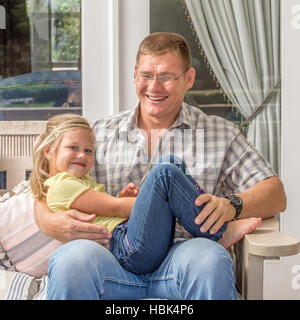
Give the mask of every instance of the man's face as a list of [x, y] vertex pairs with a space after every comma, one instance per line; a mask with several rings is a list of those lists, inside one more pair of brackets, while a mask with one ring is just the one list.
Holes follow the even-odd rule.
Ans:
[[[138, 66], [135, 67], [136, 85], [136, 92], [139, 99], [141, 108], [140, 112], [144, 118], [152, 119], [163, 122], [174, 121], [179, 111], [183, 101], [185, 92], [193, 86], [195, 75], [195, 70], [192, 68], [186, 71], [183, 65], [182, 58], [170, 52], [162, 55], [141, 55]], [[154, 79], [145, 83], [140, 84], [139, 75], [141, 75], [145, 78], [154, 76]], [[172, 80], [163, 82], [156, 78], [157, 77], [169, 77], [177, 80]]]

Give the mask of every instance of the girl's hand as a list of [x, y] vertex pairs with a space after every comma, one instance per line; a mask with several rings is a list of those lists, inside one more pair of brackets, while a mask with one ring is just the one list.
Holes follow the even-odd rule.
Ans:
[[137, 197], [137, 196], [139, 192], [139, 188], [133, 183], [129, 183], [126, 187], [121, 190], [119, 195], [120, 199], [122, 197]]

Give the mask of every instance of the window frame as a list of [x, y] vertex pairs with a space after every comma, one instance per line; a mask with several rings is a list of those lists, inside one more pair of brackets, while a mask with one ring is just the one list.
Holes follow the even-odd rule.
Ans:
[[[105, 1], [83, 1], [82, 6], [82, 85], [83, 116], [90, 120], [102, 118], [132, 108], [137, 102], [133, 78], [134, 74], [135, 57], [139, 44], [143, 38], [147, 36], [149, 32], [149, 0], [107, 0]], [[95, 39], [101, 39], [101, 41], [95, 41]]]

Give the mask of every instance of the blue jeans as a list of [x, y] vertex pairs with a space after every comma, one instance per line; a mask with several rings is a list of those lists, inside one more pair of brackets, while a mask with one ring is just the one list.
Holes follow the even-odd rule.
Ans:
[[121, 265], [131, 272], [140, 274], [154, 271], [161, 263], [173, 244], [176, 218], [185, 229], [191, 234], [196, 237], [201, 237], [216, 241], [220, 239], [226, 227], [226, 224], [216, 233], [212, 235], [208, 232], [204, 233], [200, 231], [200, 226], [195, 224], [194, 220], [204, 206], [195, 206], [195, 200], [201, 194], [196, 188], [191, 176], [186, 175], [186, 168], [184, 163], [180, 159], [170, 155], [169, 159], [172, 163], [165, 162], [166, 156], [160, 159], [158, 164], [153, 167], [143, 184], [135, 203], [128, 221], [116, 227], [111, 240], [110, 249]]
[[140, 275], [130, 272], [121, 266], [112, 253], [104, 247], [90, 240], [75, 240], [65, 244], [56, 250], [49, 259], [47, 299], [52, 300], [132, 300], [150, 298], [156, 298], [172, 300], [228, 300], [237, 299], [233, 266], [230, 254], [218, 243], [205, 238], [195, 238], [174, 244], [161, 264], [154, 272]]
[[[233, 263], [229, 253], [219, 244], [204, 237], [179, 242], [171, 246], [161, 263], [155, 271], [144, 274], [135, 274], [122, 267], [113, 254], [101, 245], [89, 240], [75, 240], [63, 245], [52, 254], [49, 261], [47, 299], [51, 300], [118, 300], [135, 299], [156, 298], [174, 300], [202, 300], [237, 299], [234, 274]], [[193, 184], [193, 179], [188, 177]]]

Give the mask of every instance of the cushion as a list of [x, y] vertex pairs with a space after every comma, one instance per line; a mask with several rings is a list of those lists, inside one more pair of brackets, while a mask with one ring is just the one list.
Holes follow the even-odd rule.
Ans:
[[10, 271], [6, 271], [0, 270], [0, 300], [29, 300], [33, 299], [33, 297], [37, 295], [38, 291], [38, 285], [34, 277], [22, 273]]
[[8, 257], [5, 251], [0, 244], [0, 270], [3, 270], [16, 271], [16, 270], [12, 263]]
[[43, 276], [42, 278], [38, 279], [37, 280], [37, 281], [39, 285], [39, 290], [36, 294], [32, 299], [35, 300], [46, 300], [47, 288], [48, 280], [48, 276]]
[[0, 199], [0, 244], [2, 248], [2, 253], [0, 255], [0, 269], [15, 270], [22, 272], [35, 277], [41, 277], [47, 273], [49, 257], [54, 250], [59, 247], [62, 243], [47, 236], [42, 233], [35, 222], [34, 215], [34, 198], [29, 188], [25, 183], [25, 187], [20, 190], [20, 186], [13, 190], [18, 193], [11, 197], [7, 197]]

